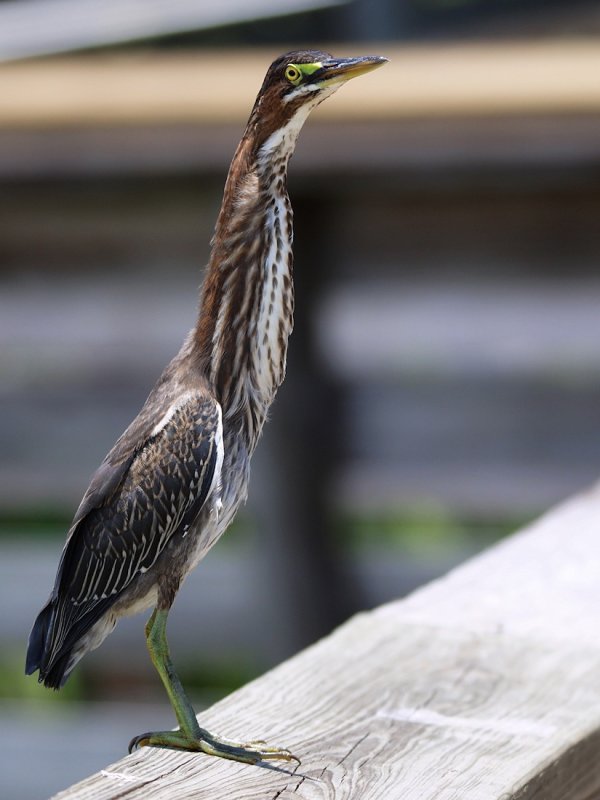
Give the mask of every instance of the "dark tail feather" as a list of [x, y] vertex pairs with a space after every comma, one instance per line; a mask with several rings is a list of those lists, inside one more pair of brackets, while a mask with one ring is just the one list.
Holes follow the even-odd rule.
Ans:
[[45, 673], [40, 672], [40, 682], [43, 681], [44, 686], [57, 690], [63, 686], [70, 674], [71, 670], [74, 665], [71, 662], [72, 651], [70, 649], [64, 652], [54, 660]]
[[44, 683], [46, 687], [57, 689], [63, 685], [68, 676], [67, 669], [70, 659], [71, 651], [64, 652], [49, 665], [47, 663], [48, 654], [46, 645], [51, 639], [50, 634], [54, 619], [55, 602], [51, 599], [42, 609], [35, 621], [30, 634], [26, 658], [25, 673], [30, 675], [39, 669], [39, 681]]
[[46, 645], [54, 614], [54, 603], [51, 599], [42, 609], [38, 615], [35, 621], [29, 637], [28, 647], [27, 651], [25, 673], [30, 675], [40, 668], [44, 660]]
[[[85, 644], [85, 635], [114, 603], [118, 595], [93, 603], [87, 612], [81, 613], [81, 609], [75, 609], [80, 615], [74, 616], [74, 607], [66, 607], [59, 596], [50, 599], [40, 612], [34, 623], [29, 639], [25, 672], [29, 675], [39, 669], [38, 680], [48, 688], [59, 689], [66, 681], [74, 667], [88, 649]], [[57, 624], [62, 632], [59, 641], [56, 640], [56, 629]]]

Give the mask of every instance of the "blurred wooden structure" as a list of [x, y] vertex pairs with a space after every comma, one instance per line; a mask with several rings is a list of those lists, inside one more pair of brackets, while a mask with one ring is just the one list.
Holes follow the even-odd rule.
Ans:
[[[443, 570], [448, 562], [427, 550], [416, 564], [404, 547], [354, 550], [331, 534], [329, 522], [343, 515], [394, 515], [417, 505], [459, 525], [534, 515], [595, 479], [598, 474], [600, 206], [600, 115], [597, 41], [560, 39], [552, 42], [416, 47], [359, 44], [347, 52], [379, 51], [392, 59], [386, 69], [348, 86], [313, 115], [302, 136], [289, 173], [296, 219], [297, 319], [286, 380], [254, 464], [249, 509], [262, 538], [211, 554], [185, 586], [172, 621], [173, 646], [177, 661], [245, 657], [263, 670], [324, 633], [350, 610], [379, 604]], [[149, 53], [62, 58], [0, 67], [0, 352], [0, 508], [75, 508], [92, 470], [130, 419], [195, 316], [197, 290], [227, 167], [272, 50], [178, 56]], [[18, 740], [37, 753], [43, 782], [29, 788], [32, 799], [114, 759], [113, 713], [102, 706], [78, 719], [21, 725], [12, 720], [3, 764], [21, 764]], [[11, 614], [2, 616], [2, 649], [21, 653], [30, 622], [51, 585], [60, 543], [34, 544], [3, 541], [0, 587]], [[139, 617], [118, 630], [82, 665], [88, 676], [114, 674], [116, 661], [149, 671]], [[450, 561], [465, 555], [453, 543], [439, 542]], [[27, 776], [13, 770], [13, 786], [23, 788]], [[134, 715], [118, 703], [122, 727]], [[198, 604], [212, 611], [199, 620]], [[158, 721], [153, 711], [141, 727]], [[96, 721], [95, 736], [83, 736]]]
[[[353, 84], [315, 112], [301, 138], [289, 173], [296, 217], [297, 317], [288, 373], [254, 470], [251, 501], [267, 536], [272, 593], [279, 597], [280, 619], [271, 637], [287, 654], [366, 601], [341, 577], [325, 603], [318, 586], [334, 586], [341, 567], [326, 526], [333, 506], [371, 512], [417, 504], [439, 506], [457, 515], [531, 514], [597, 476], [597, 448], [590, 433], [600, 394], [596, 315], [600, 152], [600, 45], [594, 40], [555, 41], [421, 47], [371, 46], [391, 59], [386, 69]], [[220, 193], [226, 168], [272, 52], [252, 50], [190, 54], [89, 55], [7, 65], [0, 68], [0, 177], [4, 178], [0, 246], [4, 270], [33, 264], [45, 281], [43, 294], [2, 292], [0, 322], [7, 368], [0, 399], [6, 398], [5, 420], [16, 407], [21, 422], [1, 430], [0, 502], [76, 504], [89, 474], [135, 411], [167, 358], [175, 351], [195, 312], [199, 265], [204, 261], [216, 211], [207, 195]], [[185, 188], [177, 205], [169, 197], [173, 186]], [[303, 610], [297, 625], [289, 626], [291, 608]], [[314, 469], [314, 441], [319, 443], [320, 471]], [[29, 452], [25, 434], [35, 432]]]
[[[267, 66], [277, 53], [260, 49], [227, 51], [221, 50], [189, 54], [149, 52], [126, 55], [94, 55], [64, 57], [44, 62], [33, 61], [3, 65], [0, 70], [5, 88], [0, 99], [0, 126], [55, 128], [56, 126], [202, 123], [210, 125], [225, 122], [243, 123]], [[555, 40], [400, 47], [383, 43], [369, 48], [387, 55], [391, 62], [376, 78], [354, 84], [351, 92], [341, 92], [334, 103], [325, 105], [318, 113], [321, 120], [368, 120], [372, 122], [420, 117], [534, 114], [564, 114], [598, 112], [600, 108], [600, 87], [596, 78], [600, 70], [600, 44], [596, 38]], [[365, 43], [335, 48], [337, 54], [354, 54], [365, 49]]]
[[[429, 161], [435, 167], [459, 158], [471, 163], [531, 159], [538, 164], [557, 157], [587, 159], [598, 156], [597, 118], [600, 113], [600, 45], [597, 40], [563, 39], [557, 41], [416, 47], [380, 44], [372, 49], [390, 56], [390, 64], [376, 77], [357, 83], [317, 111], [303, 135], [293, 169], [371, 171], [388, 172]], [[0, 65], [0, 175], [7, 177], [37, 177], [113, 171], [168, 170], [190, 167], [219, 171], [227, 163], [267, 65], [276, 53], [260, 50], [181, 54], [141, 53], [134, 55], [91, 55]], [[342, 136], [333, 122], [345, 124]], [[357, 49], [335, 48], [342, 54]]]
[[[297, 224], [298, 316], [289, 378], [301, 386], [306, 373], [334, 374], [336, 387], [323, 389], [338, 406], [340, 384], [398, 380], [398, 375], [441, 372], [455, 383], [452, 396], [478, 371], [496, 380], [512, 369], [541, 378], [598, 374], [591, 337], [582, 328], [572, 349], [546, 337], [561, 327], [565, 337], [579, 331], [577, 303], [595, 293], [593, 282], [576, 287], [571, 314], [553, 328], [567, 278], [595, 277], [598, 254], [600, 138], [600, 42], [563, 38], [549, 41], [416, 47], [372, 46], [392, 59], [386, 69], [353, 84], [316, 112], [301, 138], [290, 175]], [[216, 210], [201, 194], [219, 194], [228, 162], [272, 51], [236, 50], [191, 54], [88, 55], [0, 66], [0, 176], [3, 180], [0, 249], [3, 270], [41, 263], [43, 272], [85, 277], [111, 264], [134, 255], [159, 287], [157, 261], [203, 264]], [[119, 373], [139, 369], [146, 386], [184, 334], [167, 320], [145, 349], [136, 324], [153, 301], [150, 280], [141, 282], [131, 269], [132, 295], [119, 310], [122, 291], [99, 296], [97, 284], [90, 290], [102, 312], [95, 355], [106, 374], [112, 358]], [[18, 337], [30, 335], [29, 319], [43, 319], [44, 308], [32, 307], [30, 316], [11, 312], [16, 298], [4, 292], [5, 355], [19, 375], [24, 352]], [[22, 479], [12, 459], [0, 483], [10, 501], [20, 485], [47, 503], [58, 489], [46, 470], [48, 492]], [[95, 317], [85, 311], [86, 293], [68, 283], [45, 301], [50, 316], [59, 316], [62, 298], [77, 307], [93, 333]], [[381, 471], [359, 495], [364, 498], [383, 486], [392, 500], [401, 485], [414, 497], [410, 476]], [[66, 331], [55, 343], [85, 375], [85, 348], [76, 354], [77, 340]], [[544, 297], [548, 322], [529, 319], [520, 298]], [[183, 182], [189, 202], [172, 207], [155, 199], [168, 193], [169, 183]], [[145, 225], [124, 206], [138, 181], [144, 194]], [[172, 288], [181, 277], [170, 271], [159, 293], [185, 308]], [[448, 347], [435, 348], [428, 324], [445, 324]], [[51, 363], [45, 350], [39, 373], [51, 379], [66, 366]], [[540, 495], [539, 508], [560, 496], [560, 475], [547, 480], [553, 496]], [[327, 294], [334, 284], [360, 288], [341, 302]], [[462, 292], [461, 283], [470, 287], [452, 312], [443, 292]], [[100, 330], [107, 317], [122, 335], [123, 344]], [[81, 490], [61, 474], [69, 502]], [[480, 328], [468, 354], [464, 347], [473, 324]], [[320, 303], [323, 315], [335, 321], [315, 329]], [[479, 304], [488, 310], [472, 320], [469, 309]], [[135, 365], [124, 343], [135, 338]], [[43, 334], [51, 343], [60, 320], [50, 319], [54, 329]], [[432, 488], [445, 501], [457, 491]], [[377, 284], [384, 289], [369, 296], [361, 288]], [[348, 335], [361, 328], [367, 333], [348, 344]], [[121, 264], [106, 279], [117, 286]], [[282, 411], [291, 392], [285, 386], [281, 398]], [[104, 187], [121, 179], [124, 191]], [[157, 303], [155, 317], [162, 321], [164, 305]], [[375, 305], [387, 301], [386, 314], [380, 315]], [[359, 480], [343, 496], [355, 497]], [[587, 474], [565, 487], [572, 492]], [[510, 318], [523, 311], [515, 329]], [[118, 324], [115, 311], [129, 318]], [[550, 276], [558, 281], [545, 291]], [[486, 334], [488, 320], [498, 321]]]
[[265, 736], [292, 749], [303, 762], [291, 771], [261, 769], [191, 754], [143, 749], [56, 796], [56, 800], [115, 800], [125, 793], [130, 800], [210, 797], [243, 800], [263, 797], [410, 800], [534, 800], [589, 800], [600, 792], [600, 648], [596, 631], [600, 606], [600, 551], [597, 546], [600, 493], [598, 488], [559, 507], [526, 530], [406, 599], [354, 618], [325, 639], [201, 714], [202, 724], [241, 740]]

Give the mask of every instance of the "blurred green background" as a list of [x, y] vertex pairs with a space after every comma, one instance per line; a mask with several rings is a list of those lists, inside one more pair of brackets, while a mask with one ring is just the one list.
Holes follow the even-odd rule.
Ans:
[[[392, 62], [367, 83], [349, 87], [310, 119], [290, 168], [290, 192], [295, 212], [297, 313], [286, 378], [254, 461], [249, 504], [181, 591], [170, 619], [173, 656], [200, 709], [320, 637], [353, 613], [401, 596], [506, 535], [599, 476], [600, 347], [600, 225], [600, 14], [596, 3], [525, 0], [377, 0], [343, 3], [273, 3], [273, 16], [253, 16], [253, 3], [207, 4], [186, 15], [189, 4], [171, 0], [153, 32], [143, 20], [123, 20], [110, 37], [73, 16], [61, 17], [51, 0], [36, 0], [36, 25], [24, 4], [22, 22], [11, 31], [7, 21], [20, 3], [2, 0], [0, 9], [0, 177], [0, 726], [0, 793], [16, 800], [46, 797], [123, 755], [129, 738], [143, 729], [172, 725], [171, 712], [145, 652], [142, 618], [126, 621], [78, 667], [62, 693], [50, 693], [22, 674], [27, 634], [51, 587], [65, 531], [92, 472], [138, 409], [195, 318], [199, 286], [229, 161], [266, 66], [282, 50], [308, 46], [386, 54]], [[179, 106], [177, 77], [196, 88]], [[38, 768], [23, 772], [23, 759], [34, 754]], [[174, 76], [173, 85], [152, 83], [155, 75]]]

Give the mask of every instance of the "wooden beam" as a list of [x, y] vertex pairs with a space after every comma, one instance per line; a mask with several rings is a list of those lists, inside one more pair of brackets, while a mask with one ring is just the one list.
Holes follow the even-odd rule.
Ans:
[[[410, 186], [414, 179], [441, 180], [457, 172], [464, 187], [464, 175], [485, 181], [489, 170], [520, 177], [531, 185], [531, 171], [541, 171], [545, 186], [553, 177], [567, 183], [574, 174], [578, 187], [593, 179], [600, 159], [600, 112], [596, 114], [427, 119], [336, 123], [329, 120], [312, 119], [303, 132], [292, 165], [291, 174], [319, 177], [331, 184], [332, 174], [338, 182], [356, 176], [363, 180], [384, 180], [390, 188], [390, 175], [397, 179], [393, 186]], [[169, 174], [188, 174], [193, 171], [215, 176], [222, 182], [243, 128], [243, 121], [227, 124], [137, 125], [83, 126], [66, 129], [33, 129], [0, 128], [0, 177], [19, 180], [78, 177]]]
[[[191, 54], [145, 52], [121, 55], [87, 55], [9, 64], [0, 67], [0, 127], [58, 127], [88, 125], [97, 126], [117, 124], [244, 123], [267, 66], [278, 50], [204, 51]], [[376, 45], [372, 49], [391, 58], [385, 69], [354, 84], [316, 112], [321, 119], [353, 120], [370, 119], [386, 120], [434, 117], [543, 113], [560, 114], [597, 112], [600, 108], [600, 44], [597, 39], [561, 39], [556, 41], [416, 46]], [[335, 47], [336, 54], [363, 52], [365, 45]]]
[[600, 612], [600, 549], [598, 545], [599, 488], [561, 506], [524, 531], [406, 599], [357, 616], [333, 634], [200, 715], [203, 725], [240, 740], [266, 736], [271, 742], [291, 747], [303, 764], [290, 772], [258, 768], [191, 754], [143, 749], [56, 796], [56, 800], [117, 800], [212, 797], [233, 800], [304, 798], [415, 800], [529, 800], [588, 800], [600, 790], [600, 646], [597, 635]]

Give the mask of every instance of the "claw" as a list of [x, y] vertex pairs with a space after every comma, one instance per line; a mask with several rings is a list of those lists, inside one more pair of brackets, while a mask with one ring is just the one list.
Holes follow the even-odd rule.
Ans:
[[300, 759], [287, 749], [275, 747], [267, 747], [265, 740], [254, 740], [241, 746], [245, 749], [253, 750], [259, 755], [261, 756], [261, 760], [269, 760], [267, 759], [278, 760], [295, 761], [299, 764], [301, 763]]
[[149, 733], [145, 733], [137, 736], [133, 737], [129, 743], [128, 748], [128, 753], [130, 754], [144, 745], [146, 741], [150, 738], [151, 734]]

